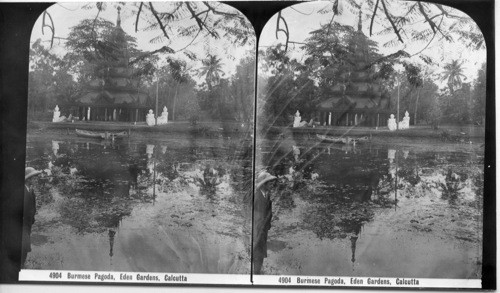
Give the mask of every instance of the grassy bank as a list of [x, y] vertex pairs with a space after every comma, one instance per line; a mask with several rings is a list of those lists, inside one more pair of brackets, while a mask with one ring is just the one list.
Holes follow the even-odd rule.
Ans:
[[292, 135], [296, 138], [316, 136], [316, 134], [340, 137], [350, 136], [351, 137], [360, 137], [364, 136], [390, 138], [432, 138], [444, 140], [459, 141], [466, 141], [471, 140], [484, 139], [485, 133], [484, 127], [476, 126], [461, 126], [450, 125], [446, 126], [440, 126], [437, 130], [427, 126], [413, 126], [409, 129], [391, 131], [385, 127], [378, 128], [364, 127], [326, 127], [304, 128], [276, 127], [270, 128], [267, 134], [269, 137], [275, 136]]
[[[240, 122], [201, 122], [196, 125], [192, 125], [188, 122], [171, 122], [165, 125], [155, 126], [147, 126], [144, 122], [135, 124], [119, 122], [65, 122], [61, 123], [43, 122], [28, 122], [28, 136], [39, 135], [75, 135], [75, 129], [103, 131], [127, 131], [132, 139], [165, 139], [166, 135], [171, 138], [189, 135], [198, 138], [249, 138], [253, 131], [248, 125], [242, 126]], [[287, 138], [292, 138], [299, 141], [317, 140], [316, 134], [338, 137], [369, 137], [372, 142], [413, 143], [418, 141], [435, 142], [454, 142], [459, 143], [484, 142], [485, 131], [484, 127], [476, 126], [463, 126], [447, 125], [434, 129], [428, 126], [413, 126], [409, 129], [393, 131], [389, 131], [386, 127], [381, 128], [359, 127], [321, 127], [309, 128], [271, 127], [268, 132], [258, 136], [273, 140]]]

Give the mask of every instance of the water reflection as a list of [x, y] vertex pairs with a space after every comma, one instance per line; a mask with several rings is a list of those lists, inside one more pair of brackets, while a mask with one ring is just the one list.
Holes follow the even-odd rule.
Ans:
[[235, 188], [239, 183], [233, 179], [251, 165], [251, 150], [245, 150], [248, 146], [240, 144], [237, 149], [219, 145], [214, 141], [206, 142], [185, 138], [169, 142], [134, 143], [128, 140], [102, 142], [98, 140], [64, 140], [47, 142], [42, 139], [30, 142], [27, 149], [30, 165], [46, 170], [45, 176], [39, 180], [36, 187], [39, 195], [37, 218], [34, 229], [35, 239], [40, 239], [28, 257], [26, 267], [38, 269], [110, 270], [210, 273], [248, 273], [250, 269], [248, 252], [243, 230], [246, 224], [242, 211], [242, 188]]
[[269, 171], [278, 177], [278, 183], [273, 191], [273, 214], [268, 243], [281, 242], [286, 244], [276, 251], [267, 251], [269, 255], [263, 266], [263, 274], [337, 275], [429, 277], [463, 277], [480, 276], [482, 209], [482, 184], [478, 178], [482, 177], [482, 157], [480, 152], [444, 151], [439, 152], [398, 147], [362, 145], [287, 145], [286, 141], [275, 143], [269, 142], [261, 148], [261, 162], [269, 162]]

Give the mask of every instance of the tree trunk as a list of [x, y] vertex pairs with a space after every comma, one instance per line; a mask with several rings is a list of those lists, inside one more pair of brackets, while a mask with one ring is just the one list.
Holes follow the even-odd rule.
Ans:
[[417, 125], [417, 117], [418, 105], [421, 89], [421, 87], [419, 87], [417, 92], [417, 96], [415, 105], [414, 120], [414, 125]]
[[212, 88], [213, 90], [211, 80], [207, 75], [206, 80], [206, 81], [209, 93], [210, 92], [212, 92]]
[[176, 105], [176, 101], [178, 93], [179, 83], [178, 84], [177, 82], [176, 87], [173, 100], [172, 115], [172, 119], [170, 120], [174, 121], [175, 119]]

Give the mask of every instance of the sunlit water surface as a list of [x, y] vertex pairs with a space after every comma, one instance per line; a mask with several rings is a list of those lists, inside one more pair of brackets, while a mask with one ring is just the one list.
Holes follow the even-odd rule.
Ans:
[[[25, 264], [27, 269], [45, 269], [250, 274], [250, 210], [243, 200], [250, 189], [252, 155], [251, 141], [208, 139], [203, 140], [186, 137], [166, 141], [136, 142], [127, 140], [112, 142], [70, 138], [51, 140], [39, 138], [29, 139], [27, 146], [27, 164], [46, 171], [39, 179], [36, 186], [38, 208], [32, 234], [32, 249]], [[264, 260], [263, 274], [453, 278], [479, 278], [481, 274], [483, 179], [483, 151], [477, 147], [426, 148], [364, 144], [353, 146], [319, 143], [296, 145], [269, 142], [258, 145], [257, 158], [273, 174], [279, 177], [272, 190], [273, 216], [267, 240], [267, 256]]]
[[246, 172], [251, 174], [251, 149], [242, 144], [214, 139], [199, 140], [182, 137], [167, 141], [135, 142], [124, 139], [113, 142], [90, 139], [70, 138], [59, 140], [31, 139], [27, 145], [27, 164], [46, 171], [38, 181], [36, 187], [38, 208], [32, 234], [32, 250], [27, 257], [26, 268], [36, 269], [91, 270], [113, 271], [242, 274], [250, 272], [250, 253], [249, 225], [245, 218], [245, 207], [242, 203], [244, 192], [240, 183]]
[[371, 144], [345, 145], [305, 142], [296, 145], [286, 141], [263, 141], [257, 152], [258, 161], [268, 163], [273, 173], [280, 176], [273, 190], [273, 222], [268, 237], [268, 257], [264, 259], [263, 274], [274, 274], [438, 278], [481, 278], [483, 195], [483, 152], [480, 145], [454, 145], [430, 147], [425, 145], [389, 146], [385, 144]]

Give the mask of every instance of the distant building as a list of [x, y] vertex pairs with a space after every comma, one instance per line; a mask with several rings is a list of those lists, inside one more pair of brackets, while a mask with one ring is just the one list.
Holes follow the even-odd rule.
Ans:
[[361, 16], [358, 25], [358, 29], [350, 45], [352, 49], [353, 54], [349, 61], [352, 65], [348, 71], [341, 74], [342, 82], [336, 84], [332, 90], [334, 96], [318, 104], [316, 116], [321, 125], [334, 126], [352, 126], [356, 125], [367, 126], [386, 126], [390, 113], [390, 94], [383, 88], [381, 83], [375, 77], [376, 72], [373, 68], [368, 66], [378, 54], [375, 53], [372, 48], [377, 44], [369, 39], [363, 34], [361, 27]]
[[71, 105], [68, 105], [72, 114], [79, 117], [80, 120], [99, 121], [126, 121], [130, 122], [139, 121], [144, 121], [148, 110], [152, 107], [148, 106], [149, 98], [147, 93], [139, 89], [139, 77], [134, 74], [134, 70], [129, 63], [130, 56], [129, 51], [130, 46], [126, 38], [126, 34], [121, 27], [120, 12], [120, 7], [118, 7], [118, 13], [116, 25], [112, 35], [112, 44], [107, 44], [113, 54], [111, 60], [106, 61], [109, 65], [99, 70], [98, 77], [90, 82]]

